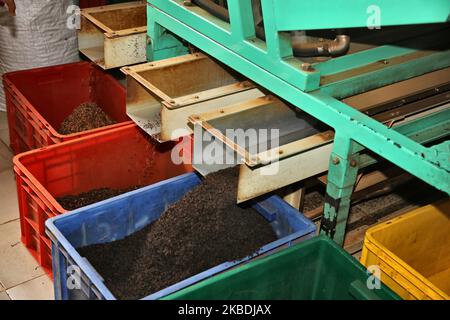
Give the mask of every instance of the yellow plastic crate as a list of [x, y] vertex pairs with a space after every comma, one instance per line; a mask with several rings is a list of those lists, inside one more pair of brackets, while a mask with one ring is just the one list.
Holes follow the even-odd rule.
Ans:
[[432, 205], [425, 206], [371, 228], [366, 232], [361, 259], [361, 263], [366, 267], [377, 265], [381, 271], [381, 281], [404, 299], [415, 299], [450, 300], [450, 198]]

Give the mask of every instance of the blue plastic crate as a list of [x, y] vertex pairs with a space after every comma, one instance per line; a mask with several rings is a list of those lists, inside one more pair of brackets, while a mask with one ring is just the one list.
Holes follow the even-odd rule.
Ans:
[[[94, 244], [110, 242], [121, 239], [141, 229], [159, 218], [169, 205], [179, 200], [185, 194], [201, 182], [200, 178], [194, 173], [189, 173], [82, 208], [46, 221], [46, 231], [52, 242], [53, 270], [54, 278], [55, 298], [64, 300], [81, 299], [116, 299], [103, 282], [101, 277], [85, 258], [81, 257], [76, 248]], [[155, 293], [151, 293], [143, 299], [158, 299], [243, 263], [255, 257], [274, 252], [281, 247], [311, 238], [315, 235], [316, 226], [278, 196], [271, 196], [253, 204], [254, 208], [268, 220], [279, 239], [261, 248], [259, 254], [238, 261], [226, 262], [182, 281]]]

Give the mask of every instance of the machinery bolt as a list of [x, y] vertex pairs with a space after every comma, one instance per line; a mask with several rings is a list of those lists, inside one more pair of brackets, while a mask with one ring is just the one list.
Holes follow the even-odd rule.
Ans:
[[340, 162], [339, 158], [335, 157], [335, 159], [334, 157], [332, 161], [334, 165], [338, 165]]
[[356, 167], [357, 165], [357, 164], [356, 160], [353, 160], [353, 158], [350, 162], [350, 166], [352, 167]]
[[312, 72], [315, 71], [311, 64], [309, 63], [302, 63], [301, 68], [301, 70], [308, 72]]

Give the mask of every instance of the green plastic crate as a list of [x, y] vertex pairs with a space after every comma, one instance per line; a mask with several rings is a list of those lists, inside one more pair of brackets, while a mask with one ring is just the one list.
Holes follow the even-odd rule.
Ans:
[[382, 283], [380, 289], [368, 289], [367, 282], [369, 275], [361, 264], [326, 236], [320, 236], [282, 251], [278, 253], [255, 261], [246, 265], [221, 274], [173, 294], [164, 299], [171, 300], [179, 299], [192, 300], [208, 299], [213, 300], [260, 300], [275, 299], [298, 300], [367, 300], [380, 299], [395, 300], [400, 298]]

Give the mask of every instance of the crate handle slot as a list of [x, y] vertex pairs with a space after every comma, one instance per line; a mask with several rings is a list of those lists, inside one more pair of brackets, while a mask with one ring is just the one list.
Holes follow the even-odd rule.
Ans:
[[359, 280], [355, 280], [357, 281], [354, 281], [350, 284], [349, 293], [358, 300], [381, 300], [379, 296], [375, 293], [374, 294], [374, 290], [369, 289], [366, 284]]

